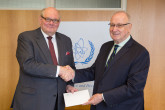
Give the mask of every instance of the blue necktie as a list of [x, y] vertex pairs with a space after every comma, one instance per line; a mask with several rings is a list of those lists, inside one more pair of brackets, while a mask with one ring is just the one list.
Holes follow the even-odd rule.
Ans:
[[119, 46], [120, 45], [114, 45], [114, 49], [110, 57], [107, 62], [106, 67], [107, 68], [109, 66], [110, 62], [114, 57], [116, 53], [117, 49]]

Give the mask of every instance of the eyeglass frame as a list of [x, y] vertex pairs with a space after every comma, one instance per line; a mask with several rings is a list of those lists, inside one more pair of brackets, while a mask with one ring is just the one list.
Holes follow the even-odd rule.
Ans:
[[112, 25], [111, 23], [107, 24], [111, 26], [109, 27], [115, 28], [113, 27], [121, 28], [125, 26], [126, 25], [131, 24], [131, 23], [119, 24], [114, 24]]
[[56, 24], [60, 22], [60, 19], [54, 19], [43, 17], [41, 14], [41, 18], [42, 18], [47, 22], [51, 22], [51, 21]]

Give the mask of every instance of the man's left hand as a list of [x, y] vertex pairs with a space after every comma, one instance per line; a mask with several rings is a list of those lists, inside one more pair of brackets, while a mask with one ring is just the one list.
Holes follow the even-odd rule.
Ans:
[[74, 87], [70, 85], [67, 85], [66, 90], [67, 93], [71, 93], [69, 92], [73, 93], [78, 91], [79, 90]]

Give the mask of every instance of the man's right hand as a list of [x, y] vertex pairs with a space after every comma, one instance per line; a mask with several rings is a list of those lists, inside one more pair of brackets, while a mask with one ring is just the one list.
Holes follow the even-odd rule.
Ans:
[[66, 66], [60, 66], [59, 76], [65, 81], [67, 82], [74, 78], [75, 75], [75, 71], [68, 65]]

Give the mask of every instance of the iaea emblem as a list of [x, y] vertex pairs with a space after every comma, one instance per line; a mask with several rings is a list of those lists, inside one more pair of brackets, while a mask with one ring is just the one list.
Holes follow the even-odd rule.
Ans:
[[[84, 45], [84, 41], [83, 38], [80, 38], [78, 42], [76, 42], [73, 48], [73, 51], [75, 60], [75, 64], [79, 64], [77, 63], [84, 64], [88, 64], [91, 60], [93, 57], [95, 50], [95, 48], [92, 42], [88, 40], [89, 45]], [[90, 55], [87, 56], [88, 53]], [[83, 57], [88, 56], [86, 58]], [[90, 50], [89, 48], [90, 46]]]

